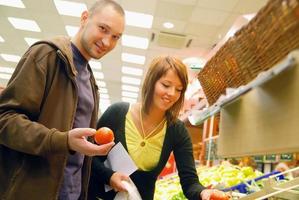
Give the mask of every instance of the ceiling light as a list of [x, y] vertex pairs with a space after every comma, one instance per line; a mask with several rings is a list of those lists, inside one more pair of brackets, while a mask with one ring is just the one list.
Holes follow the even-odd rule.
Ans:
[[93, 73], [93, 74], [96, 80], [97, 79], [104, 79], [104, 74], [102, 72], [98, 72], [96, 71], [94, 72]]
[[251, 13], [253, 14], [244, 14], [243, 17], [249, 21], [253, 18], [255, 17], [256, 13]]
[[78, 26], [74, 26], [66, 25], [65, 28], [67, 32], [67, 34], [71, 37], [76, 36], [74, 35], [78, 32], [79, 28]]
[[132, 86], [128, 85], [122, 85], [122, 90], [127, 91], [135, 92], [139, 92], [139, 87]]
[[0, 37], [0, 42], [5, 42], [4, 38], [1, 36]]
[[13, 25], [15, 29], [25, 30], [28, 31], [41, 32], [41, 30], [38, 25], [34, 20], [30, 20], [21, 18], [8, 17], [9, 22]]
[[122, 101], [130, 103], [135, 103], [138, 101], [136, 99], [127, 97], [122, 97]]
[[0, 72], [3, 73], [12, 74], [13, 73], [15, 69], [10, 67], [0, 67]]
[[103, 81], [96, 81], [97, 85], [100, 87], [106, 87], [106, 83]]
[[121, 40], [123, 46], [131, 47], [136, 48], [143, 49], [147, 49], [149, 44], [149, 42], [148, 38], [135, 36], [129, 35], [122, 35]]
[[80, 17], [83, 11], [87, 10], [87, 6], [83, 3], [74, 2], [58, 0], [54, 0], [55, 5], [57, 10], [60, 15], [65, 15], [69, 16]]
[[102, 67], [101, 63], [97, 61], [92, 60], [88, 62], [90, 63], [89, 64], [91, 68], [97, 70], [101, 70], [102, 68]]
[[100, 104], [111, 104], [111, 103], [110, 99], [104, 99], [100, 98]]
[[136, 78], [129, 77], [125, 76], [124, 75], [121, 79], [122, 83], [126, 83], [136, 85], [140, 85], [141, 81], [140, 79]]
[[107, 94], [100, 94], [100, 98], [103, 99], [109, 99], [111, 97]]
[[174, 26], [174, 24], [170, 22], [167, 22], [163, 23], [163, 26], [168, 29], [172, 29]]
[[9, 62], [19, 62], [19, 61], [21, 57], [16, 55], [8, 54], [0, 54], [4, 60], [5, 60]]
[[10, 80], [9, 79], [11, 78], [11, 74], [1, 73], [0, 74], [0, 79]]
[[108, 89], [106, 88], [101, 88], [103, 87], [99, 88], [99, 92], [102, 94], [107, 94], [108, 93]]
[[40, 39], [34, 38], [25, 37], [24, 39], [29, 46], [30, 46], [35, 43], [39, 41], [40, 41]]
[[22, 1], [20, 0], [0, 0], [0, 5], [8, 6], [13, 7], [21, 8], [25, 8], [25, 7]]
[[122, 61], [127, 62], [139, 64], [143, 65], [145, 62], [145, 56], [135, 55], [137, 54], [122, 53], [121, 57], [122, 59]]
[[138, 97], [138, 93], [123, 91], [122, 92], [122, 96], [124, 97], [128, 97], [137, 98]]
[[206, 60], [202, 58], [196, 57], [190, 57], [185, 59], [184, 58], [183, 63], [186, 65], [191, 69], [202, 69], [204, 66], [206, 62]]
[[110, 106], [110, 103], [103, 103], [102, 99], [100, 102], [99, 108], [101, 113], [104, 113], [106, 109]]
[[142, 13], [137, 12], [125, 11], [126, 21], [126, 25], [139, 27], [143, 28], [147, 28], [150, 29], [152, 27], [153, 17], [154, 16]]
[[124, 66], [122, 68], [122, 73], [132, 75], [141, 76], [143, 74], [143, 70], [139, 68], [136, 68]]

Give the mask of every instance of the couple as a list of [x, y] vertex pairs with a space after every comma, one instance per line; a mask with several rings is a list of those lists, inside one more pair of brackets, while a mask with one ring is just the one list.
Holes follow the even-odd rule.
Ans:
[[[31, 46], [18, 63], [14, 72], [6, 87], [0, 95], [0, 199], [13, 200], [24, 199], [64, 200], [73, 199], [91, 199], [100, 193], [101, 186], [97, 187], [98, 182], [110, 184], [115, 190], [120, 191], [125, 190], [120, 181], [129, 178], [122, 174], [103, 167], [102, 162], [103, 156], [109, 152], [114, 143], [99, 146], [93, 143], [92, 137], [95, 133], [97, 120], [99, 99], [97, 86], [88, 62], [91, 58], [99, 59], [115, 47], [124, 30], [125, 22], [124, 9], [117, 3], [110, 0], [100, 0], [95, 2], [89, 10], [82, 13], [78, 33], [72, 38], [60, 37], [38, 42]], [[183, 103], [185, 91], [188, 83], [186, 68], [179, 60], [173, 57], [166, 56], [154, 60], [146, 76], [142, 93], [142, 102], [131, 105], [120, 103], [110, 106], [98, 122], [98, 127], [105, 126], [112, 128], [115, 134], [115, 142], [122, 142], [139, 169], [131, 178], [136, 185], [143, 199], [153, 199], [154, 185], [157, 176], [164, 166], [171, 151], [174, 151], [183, 190], [188, 199], [209, 199], [210, 194], [220, 192], [216, 190], [205, 189], [198, 181], [194, 166], [191, 143], [183, 123], [177, 120], [178, 113]], [[112, 192], [107, 194], [107, 199], [112, 198]]]

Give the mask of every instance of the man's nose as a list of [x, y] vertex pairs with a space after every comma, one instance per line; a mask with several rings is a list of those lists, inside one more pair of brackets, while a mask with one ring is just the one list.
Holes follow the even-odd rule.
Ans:
[[106, 46], [110, 46], [111, 40], [110, 42], [110, 38], [111, 37], [107, 36], [103, 38], [102, 41], [105, 47]]

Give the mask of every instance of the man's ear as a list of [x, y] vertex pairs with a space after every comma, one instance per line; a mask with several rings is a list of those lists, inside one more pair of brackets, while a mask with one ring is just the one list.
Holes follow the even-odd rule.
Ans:
[[83, 11], [81, 15], [81, 17], [80, 21], [81, 25], [84, 25], [86, 23], [89, 16], [89, 12], [87, 11]]

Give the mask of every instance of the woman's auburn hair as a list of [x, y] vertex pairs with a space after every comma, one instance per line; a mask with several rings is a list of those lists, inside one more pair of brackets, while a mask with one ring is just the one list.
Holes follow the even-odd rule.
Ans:
[[184, 103], [185, 93], [188, 83], [188, 74], [186, 65], [179, 59], [175, 57], [171, 56], [160, 56], [154, 59], [153, 59], [146, 74], [142, 87], [142, 108], [144, 113], [148, 114], [150, 107], [153, 101], [153, 96], [156, 82], [162, 77], [165, 76], [168, 70], [173, 70], [178, 76], [181, 82], [183, 88], [182, 89], [180, 97], [174, 105], [166, 111], [166, 119], [169, 125], [170, 124], [174, 123], [177, 119], [179, 115], [180, 110]]

